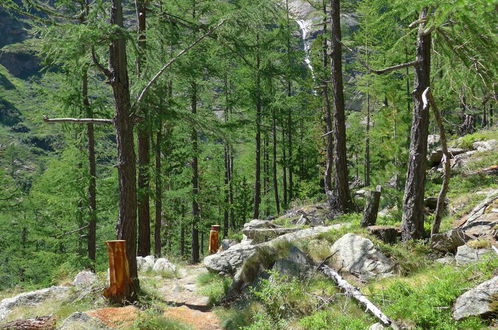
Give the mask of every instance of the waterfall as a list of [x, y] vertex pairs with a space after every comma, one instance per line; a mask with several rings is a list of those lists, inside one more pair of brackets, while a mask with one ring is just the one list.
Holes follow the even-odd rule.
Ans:
[[297, 24], [298, 24], [301, 31], [304, 51], [305, 51], [305, 56], [304, 60], [309, 69], [310, 69], [313, 79], [315, 79], [314, 71], [311, 63], [310, 52], [311, 44], [311, 40], [309, 40], [309, 34], [311, 30], [312, 21], [310, 20], [306, 20], [296, 19]]

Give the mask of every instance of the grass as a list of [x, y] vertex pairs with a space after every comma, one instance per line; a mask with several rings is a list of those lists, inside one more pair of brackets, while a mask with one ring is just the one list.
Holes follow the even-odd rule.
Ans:
[[197, 278], [197, 282], [200, 287], [200, 293], [205, 296], [209, 297], [209, 304], [214, 305], [218, 304], [228, 291], [230, 285], [232, 281], [231, 278], [223, 276], [213, 273], [203, 273]]
[[139, 313], [139, 317], [129, 329], [136, 330], [193, 330], [190, 326], [186, 324], [179, 321], [164, 317], [162, 314], [162, 310], [156, 310], [150, 309]]
[[457, 139], [450, 141], [449, 145], [455, 147], [471, 149], [474, 142], [493, 139], [498, 139], [498, 128], [492, 128], [485, 130], [481, 130], [475, 133], [466, 135]]

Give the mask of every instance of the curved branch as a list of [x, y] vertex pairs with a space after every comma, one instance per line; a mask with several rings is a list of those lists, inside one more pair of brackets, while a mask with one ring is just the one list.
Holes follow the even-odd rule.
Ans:
[[114, 124], [114, 120], [112, 119], [87, 118], [50, 118], [47, 116], [43, 116], [43, 121], [45, 122], [52, 123], [65, 122], [82, 123], [103, 124]]

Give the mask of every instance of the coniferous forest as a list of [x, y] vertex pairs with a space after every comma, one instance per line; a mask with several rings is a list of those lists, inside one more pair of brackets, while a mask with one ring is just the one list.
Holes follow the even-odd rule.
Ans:
[[[477, 329], [498, 326], [498, 113], [498, 2], [491, 0], [89, 0], [0, 0], [0, 322], [13, 329], [34, 318], [49, 315], [47, 329], [101, 329], [91, 322], [82, 327], [66, 322], [70, 313], [133, 303], [135, 318], [118, 326], [98, 317], [106, 326], [142, 329], [367, 329], [372, 325], [406, 329]], [[55, 285], [65, 288], [82, 269], [97, 275], [87, 292], [75, 284], [65, 298], [50, 297], [44, 311], [1, 299]], [[125, 240], [128, 281], [123, 292], [101, 297], [110, 265], [106, 241]], [[188, 297], [177, 302], [167, 287], [184, 285], [210, 301], [196, 311]], [[204, 315], [181, 317], [166, 306], [181, 306]], [[463, 298], [471, 289], [478, 291], [479, 308]], [[219, 225], [219, 243], [211, 241], [214, 225]], [[216, 321], [200, 321], [206, 313], [215, 315]], [[74, 311], [62, 308], [68, 301], [75, 302]]]

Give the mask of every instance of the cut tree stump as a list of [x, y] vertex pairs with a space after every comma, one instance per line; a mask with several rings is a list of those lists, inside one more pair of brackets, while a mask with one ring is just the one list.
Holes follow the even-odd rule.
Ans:
[[364, 215], [360, 225], [362, 227], [366, 227], [375, 225], [377, 217], [379, 206], [382, 187], [379, 185], [377, 185], [375, 190], [369, 191], [367, 195], [367, 199], [366, 204], [364, 210]]
[[121, 304], [126, 302], [127, 299], [132, 291], [133, 282], [130, 277], [129, 267], [126, 250], [126, 240], [113, 240], [106, 242], [109, 256], [109, 274], [110, 286], [104, 290], [104, 296], [113, 302]]
[[212, 225], [211, 228], [210, 232], [209, 245], [209, 253], [211, 254], [216, 254], [219, 248], [219, 239], [220, 225]]

